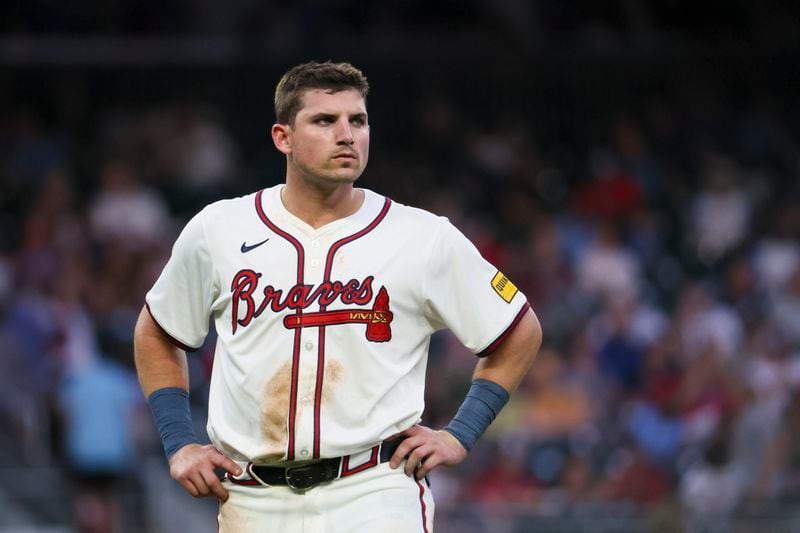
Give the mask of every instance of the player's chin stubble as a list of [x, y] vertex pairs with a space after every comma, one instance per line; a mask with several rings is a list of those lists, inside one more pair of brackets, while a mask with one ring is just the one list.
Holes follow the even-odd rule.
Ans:
[[[364, 169], [359, 167], [354, 163], [353, 167], [346, 167], [330, 168], [314, 169], [298, 165], [298, 169], [305, 180], [312, 185], [322, 188], [328, 188], [341, 185], [351, 184], [358, 180]], [[349, 171], [347, 172], [340, 172], [345, 168]]]

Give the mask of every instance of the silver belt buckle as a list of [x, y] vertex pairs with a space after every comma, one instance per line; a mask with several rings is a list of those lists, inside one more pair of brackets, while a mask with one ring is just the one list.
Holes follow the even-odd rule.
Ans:
[[320, 482], [315, 480], [312, 473], [315, 466], [320, 467], [313, 463], [309, 465], [295, 466], [286, 467], [285, 474], [287, 485], [294, 490], [300, 492], [304, 492], [318, 484]]

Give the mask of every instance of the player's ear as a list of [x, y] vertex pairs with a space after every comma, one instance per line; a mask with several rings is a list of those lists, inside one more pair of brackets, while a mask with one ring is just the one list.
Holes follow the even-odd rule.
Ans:
[[291, 152], [291, 145], [289, 132], [290, 126], [286, 124], [276, 123], [272, 125], [271, 134], [274, 144], [279, 151], [287, 155]]

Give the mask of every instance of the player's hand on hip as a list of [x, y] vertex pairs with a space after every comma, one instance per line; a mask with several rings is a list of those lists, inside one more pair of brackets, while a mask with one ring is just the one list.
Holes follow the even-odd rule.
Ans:
[[242, 470], [234, 461], [220, 452], [212, 445], [189, 444], [178, 450], [169, 460], [171, 477], [177, 481], [188, 493], [195, 497], [202, 497], [214, 495], [224, 502], [228, 499], [228, 493], [213, 470], [219, 466], [234, 475], [240, 475]]
[[443, 430], [436, 431], [421, 425], [416, 425], [400, 433], [396, 436], [405, 438], [393, 455], [390, 461], [390, 466], [395, 469], [406, 459], [404, 470], [407, 475], [412, 476], [419, 480], [423, 478], [435, 468], [441, 465], [454, 466], [460, 463], [467, 457], [468, 453], [461, 443], [451, 434]]

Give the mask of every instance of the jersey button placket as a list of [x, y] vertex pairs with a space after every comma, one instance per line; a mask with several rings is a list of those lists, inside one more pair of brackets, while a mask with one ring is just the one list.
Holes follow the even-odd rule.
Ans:
[[318, 250], [321, 244], [319, 239], [313, 239], [310, 243], [312, 248], [314, 251], [309, 255], [310, 259], [309, 264], [313, 269], [320, 269], [321, 261], [318, 254], [319, 254]]
[[[323, 281], [324, 255], [321, 239], [313, 239], [307, 242], [307, 253], [306, 257], [307, 273], [306, 283], [317, 285]], [[313, 380], [308, 385], [312, 388], [305, 390], [306, 394], [301, 394], [298, 399], [302, 410], [308, 410], [309, 417], [304, 417], [305, 423], [312, 424], [304, 429], [309, 431], [308, 436], [310, 440], [305, 440], [302, 444], [306, 446], [299, 450], [299, 459], [310, 459], [312, 454], [310, 445], [313, 441], [313, 428], [314, 418], [313, 414], [314, 396], [313, 392], [315, 384]], [[303, 348], [310, 357], [316, 360], [314, 352], [319, 347], [315, 341], [319, 333], [319, 328], [310, 328], [304, 332], [304, 339]], [[316, 307], [318, 303], [314, 302], [314, 309], [308, 308], [309, 312], [317, 311]]]

